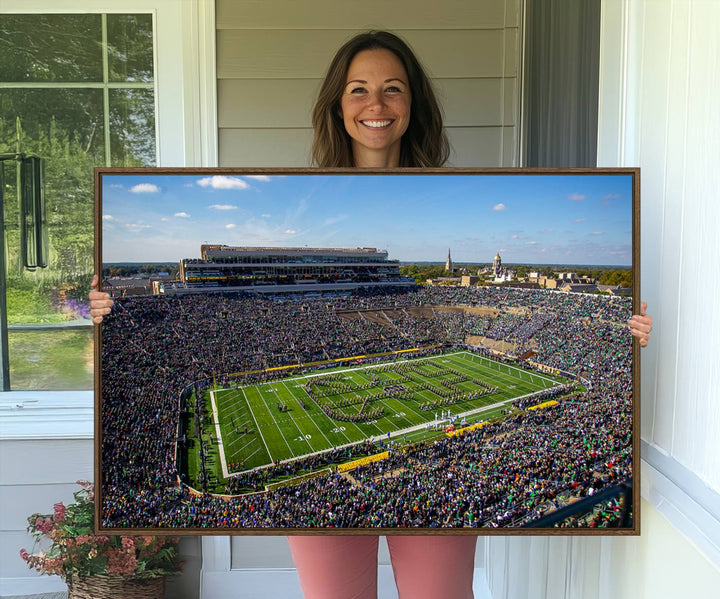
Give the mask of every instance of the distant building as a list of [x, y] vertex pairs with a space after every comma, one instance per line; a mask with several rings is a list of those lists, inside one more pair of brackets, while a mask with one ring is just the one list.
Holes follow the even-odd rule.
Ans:
[[445, 266], [445, 270], [450, 273], [454, 272], [453, 271], [453, 264], [452, 262], [450, 248], [448, 248], [448, 253], [446, 262]]
[[103, 281], [103, 291], [108, 293], [112, 299], [135, 295], [146, 295], [151, 293], [153, 288], [153, 281], [149, 279], [147, 275], [141, 276], [122, 278], [114, 278]]
[[462, 280], [461, 277], [439, 277], [432, 279], [427, 279], [426, 284], [434, 286], [441, 285], [445, 285], [456, 286], [460, 285]]
[[205, 244], [201, 246], [201, 257], [197, 259], [183, 259], [180, 263], [180, 281], [186, 286], [221, 286], [296, 285], [321, 283], [325, 284], [340, 283], [406, 283], [399, 271], [399, 260], [388, 259], [388, 251], [374, 248], [242, 247]]
[[558, 280], [556, 279], [545, 276], [541, 276], [537, 281], [541, 288], [552, 289], [556, 289], [558, 286]]
[[493, 271], [492, 269], [493, 274], [496, 278], [501, 274], [502, 268], [502, 261], [499, 252], [497, 252], [493, 262]]
[[578, 284], [564, 283], [560, 288], [561, 291], [569, 292], [582, 293], [594, 293], [597, 289], [597, 285], [593, 283], [587, 284]]
[[505, 287], [517, 288], [534, 289], [539, 289], [540, 287], [537, 282], [512, 280], [511, 282], [506, 282], [498, 284], [498, 286]]
[[475, 276], [462, 276], [461, 279], [461, 286], [466, 287], [475, 285], [479, 282], [480, 278], [481, 277]]
[[499, 273], [495, 277], [493, 281], [496, 283], [500, 283], [513, 281], [515, 279], [516, 271], [505, 269], [501, 269]]
[[625, 296], [632, 296], [632, 289], [619, 286], [619, 285], [611, 286], [613, 285], [598, 285], [597, 288], [599, 292], [607, 293], [612, 295]]

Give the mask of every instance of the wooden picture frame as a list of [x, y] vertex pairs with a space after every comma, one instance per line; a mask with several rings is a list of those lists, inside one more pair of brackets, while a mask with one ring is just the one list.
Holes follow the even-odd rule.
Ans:
[[[365, 169], [98, 168], [95, 172], [96, 216], [96, 273], [116, 303], [95, 333], [96, 531], [109, 534], [639, 534], [639, 347], [627, 330], [627, 319], [639, 310], [639, 169]], [[416, 284], [431, 273], [435, 284]]]

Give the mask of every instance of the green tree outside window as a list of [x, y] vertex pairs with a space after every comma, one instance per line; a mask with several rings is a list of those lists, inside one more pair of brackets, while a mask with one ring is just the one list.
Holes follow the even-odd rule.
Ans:
[[153, 166], [156, 162], [155, 104], [152, 14], [17, 14], [0, 16], [0, 153], [23, 152], [45, 158], [45, 192], [50, 253], [48, 267], [31, 272], [21, 267], [19, 251], [19, 220], [14, 161], [3, 162], [5, 186], [3, 207], [9, 334], [10, 378], [13, 389], [92, 389], [92, 328], [87, 317], [86, 299], [93, 271], [94, 249], [94, 166]]

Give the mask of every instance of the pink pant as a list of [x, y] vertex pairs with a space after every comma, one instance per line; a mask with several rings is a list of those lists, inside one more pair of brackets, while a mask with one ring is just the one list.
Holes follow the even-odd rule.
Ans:
[[[399, 599], [473, 599], [472, 584], [477, 536], [387, 536], [388, 543]], [[305, 599], [375, 599], [377, 595], [377, 566], [378, 536], [289, 536], [288, 541], [299, 576]]]

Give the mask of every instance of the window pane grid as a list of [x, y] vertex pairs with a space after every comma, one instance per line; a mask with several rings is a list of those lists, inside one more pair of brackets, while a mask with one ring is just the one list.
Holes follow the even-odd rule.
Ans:
[[75, 89], [79, 88], [84, 89], [102, 89], [106, 87], [110, 89], [147, 89], [154, 90], [154, 83], [136, 82], [125, 82], [121, 83], [115, 82], [70, 82], [58, 83], [48, 82], [28, 83], [6, 82], [0, 82], [0, 89]]
[[[30, 274], [18, 266], [17, 198], [14, 188], [14, 176], [6, 180], [4, 199], [5, 226], [2, 232], [7, 250], [6, 271], [8, 286], [8, 307], [2, 314], [9, 318], [3, 337], [10, 340], [9, 350], [0, 347], [0, 357], [5, 364], [9, 355], [13, 389], [79, 389], [92, 387], [92, 325], [87, 316], [86, 298], [93, 266], [93, 166], [152, 166], [156, 164], [154, 49], [154, 26], [152, 13], [136, 14], [31, 14], [4, 15], [0, 27], [0, 50], [5, 55], [0, 70], [0, 154], [19, 150], [46, 158], [46, 191], [51, 251], [50, 267]], [[23, 129], [18, 141], [14, 123], [19, 116]]]

